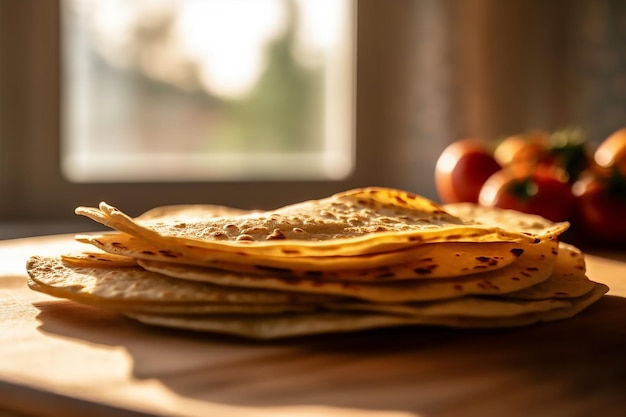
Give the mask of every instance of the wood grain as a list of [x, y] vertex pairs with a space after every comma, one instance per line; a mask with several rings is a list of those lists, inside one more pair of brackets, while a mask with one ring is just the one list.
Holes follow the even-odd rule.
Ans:
[[247, 416], [551, 416], [623, 416], [626, 404], [626, 256], [618, 252], [605, 257], [600, 253], [588, 256], [590, 278], [610, 285], [611, 293], [574, 319], [515, 329], [481, 330], [457, 330], [437, 328], [403, 328], [267, 342], [253, 342], [231, 337], [152, 328], [135, 323], [116, 314], [49, 297], [28, 290], [23, 265], [28, 255], [54, 252], [73, 244], [69, 235], [0, 242], [0, 409], [40, 416], [64, 415]]

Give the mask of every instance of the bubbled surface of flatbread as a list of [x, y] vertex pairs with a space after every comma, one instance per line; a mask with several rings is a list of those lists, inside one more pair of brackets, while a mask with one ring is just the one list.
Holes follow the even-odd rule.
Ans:
[[135, 220], [120, 210], [103, 202], [98, 209], [83, 207], [76, 208], [76, 214], [84, 215], [115, 229], [152, 242], [160, 242], [171, 247], [185, 245], [196, 246], [225, 251], [239, 251], [258, 254], [270, 254], [278, 256], [354, 255], [390, 251], [425, 242], [462, 241], [476, 242], [491, 241], [529, 242], [549, 236], [557, 236], [568, 227], [565, 223], [551, 223], [535, 233], [513, 231], [454, 216], [435, 203], [420, 196], [402, 191], [382, 188], [366, 188], [340, 193], [324, 199], [308, 201], [269, 211], [204, 219], [158, 220]]
[[489, 226], [497, 227], [509, 230], [533, 235], [542, 234], [548, 229], [553, 227], [555, 223], [541, 216], [533, 214], [525, 213], [514, 210], [489, 207], [467, 202], [461, 203], [452, 203], [443, 205], [442, 208], [451, 214], [465, 221], [471, 221], [480, 223]]

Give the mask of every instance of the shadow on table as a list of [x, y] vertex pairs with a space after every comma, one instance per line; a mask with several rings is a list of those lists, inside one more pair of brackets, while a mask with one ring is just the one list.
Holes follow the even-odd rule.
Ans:
[[133, 360], [133, 376], [140, 379], [156, 378], [180, 396], [217, 403], [245, 406], [273, 406], [316, 405], [357, 409], [403, 411], [423, 416], [492, 415], [584, 415], [585, 407], [594, 407], [598, 415], [618, 415], [625, 409], [626, 375], [626, 298], [606, 296], [573, 319], [520, 328], [481, 330], [465, 330], [430, 327], [397, 328], [265, 342], [257, 342], [231, 337], [148, 327], [111, 312], [62, 301], [39, 303], [40, 331], [85, 342], [125, 348]]

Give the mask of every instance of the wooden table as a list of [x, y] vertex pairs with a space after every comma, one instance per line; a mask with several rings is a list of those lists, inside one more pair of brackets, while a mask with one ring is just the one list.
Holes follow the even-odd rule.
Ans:
[[268, 342], [254, 342], [229, 337], [150, 328], [111, 313], [34, 293], [27, 288], [24, 262], [29, 255], [63, 253], [71, 247], [83, 248], [68, 235], [0, 241], [0, 411], [0, 415], [80, 416], [129, 415], [174, 416], [342, 416], [353, 417], [388, 416], [626, 416], [626, 253], [587, 255], [588, 276], [612, 287], [608, 295], [574, 319], [522, 328], [493, 330], [462, 330], [431, 328], [386, 329], [359, 333]]

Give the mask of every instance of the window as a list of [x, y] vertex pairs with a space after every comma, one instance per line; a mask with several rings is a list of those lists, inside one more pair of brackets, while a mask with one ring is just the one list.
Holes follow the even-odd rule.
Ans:
[[83, 183], [278, 180], [339, 180], [349, 176], [353, 167], [353, 6], [351, 0], [176, 0], [64, 0], [62, 4], [62, 119], [62, 171], [70, 181]]

